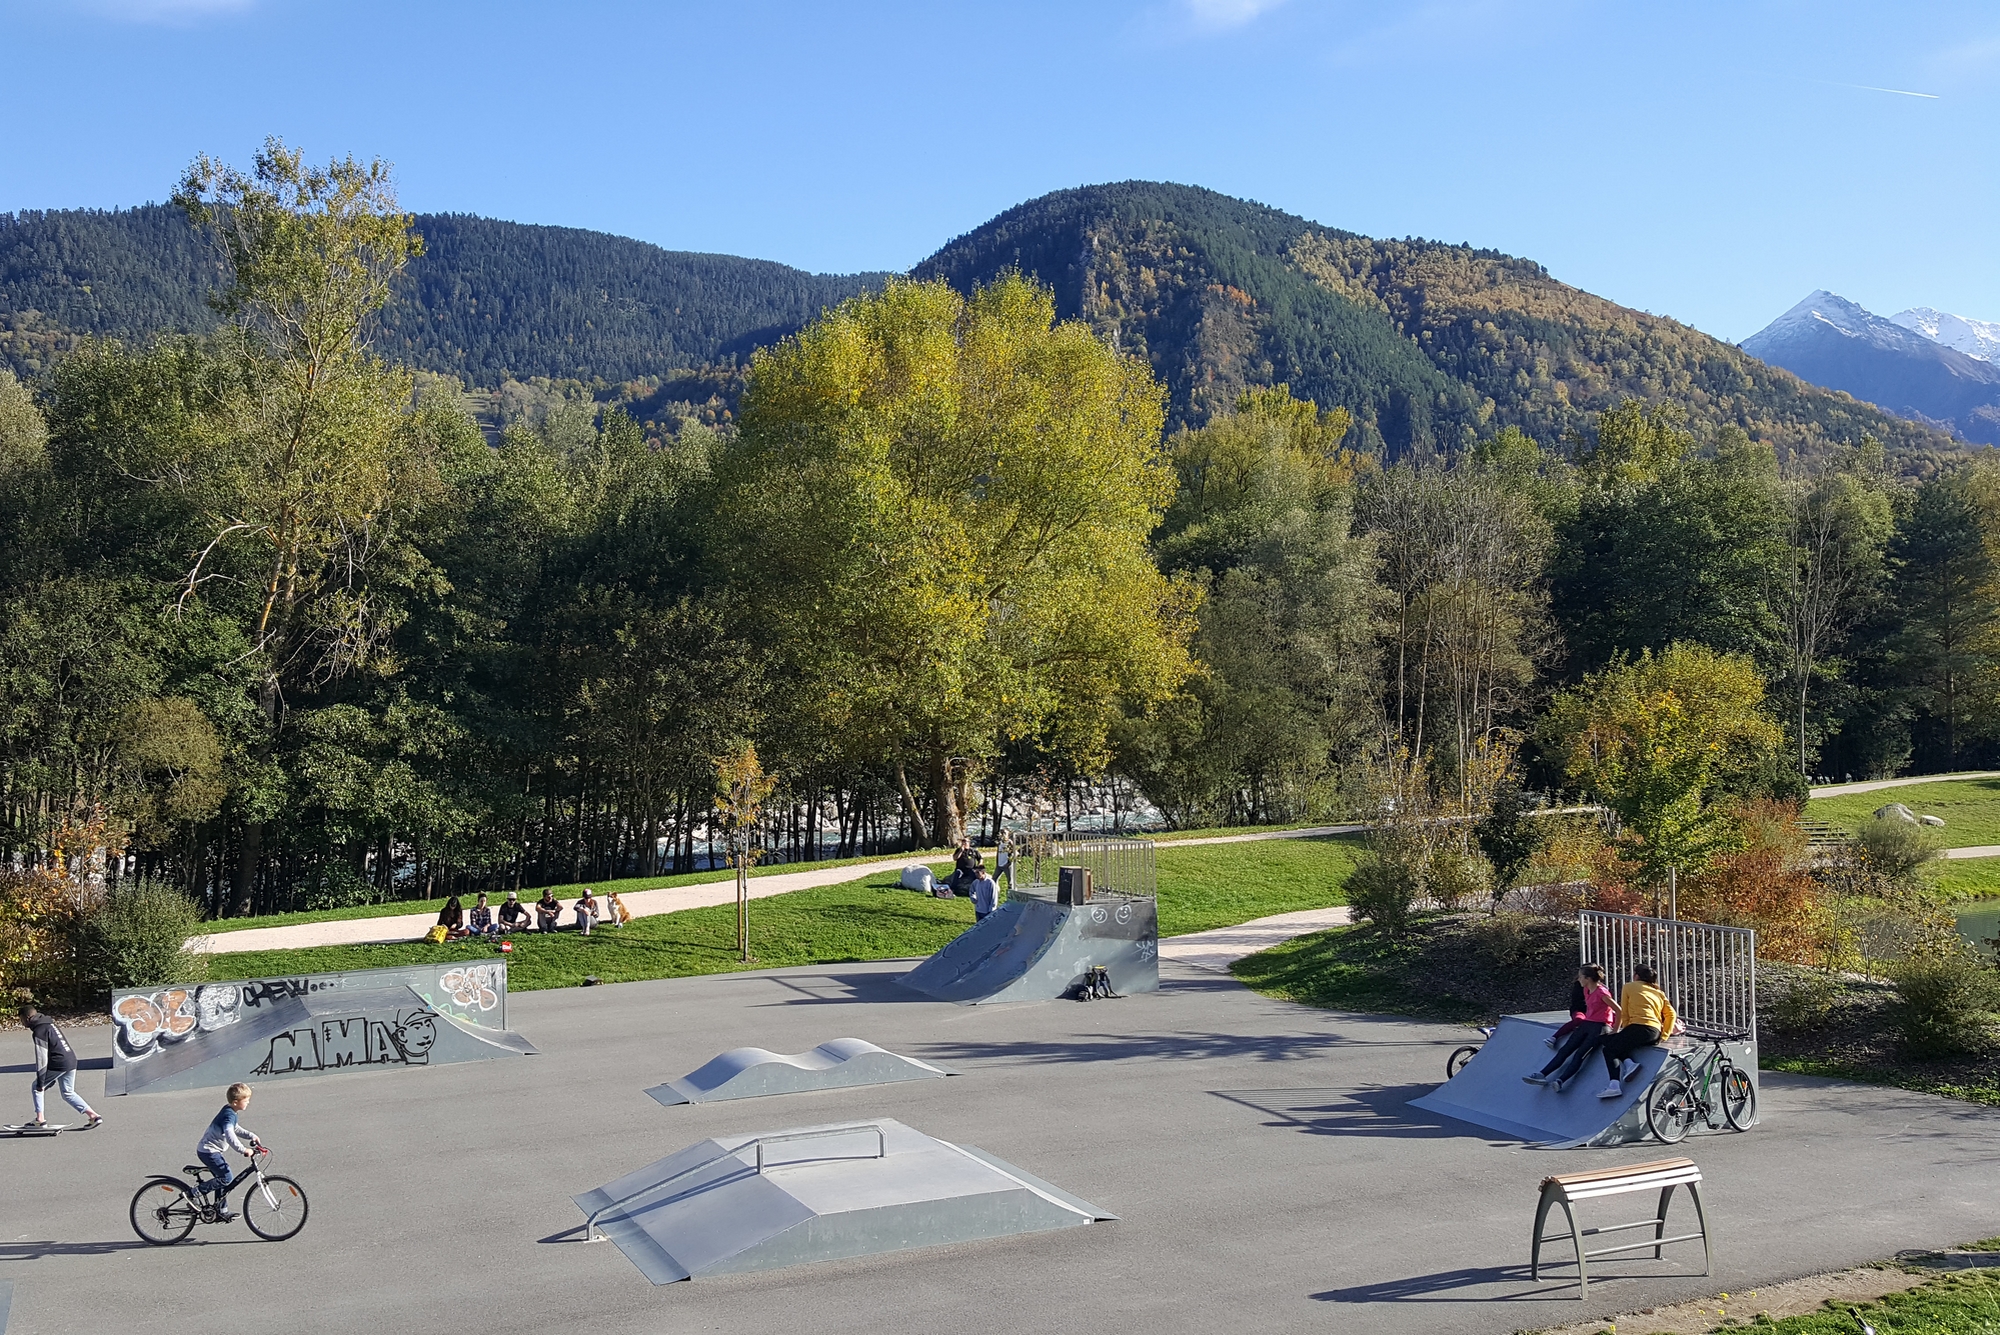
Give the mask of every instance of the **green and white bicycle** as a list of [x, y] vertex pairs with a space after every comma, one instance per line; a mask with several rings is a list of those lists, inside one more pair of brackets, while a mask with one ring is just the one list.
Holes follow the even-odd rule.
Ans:
[[1747, 1041], [1749, 1034], [1688, 1030], [1689, 1034], [1701, 1041], [1693, 1053], [1670, 1054], [1648, 1092], [1645, 1101], [1648, 1130], [1664, 1144], [1683, 1140], [1699, 1121], [1710, 1130], [1718, 1130], [1717, 1113], [1729, 1130], [1747, 1131], [1755, 1120], [1757, 1101], [1756, 1084], [1745, 1070], [1736, 1066], [1723, 1047], [1724, 1041]]

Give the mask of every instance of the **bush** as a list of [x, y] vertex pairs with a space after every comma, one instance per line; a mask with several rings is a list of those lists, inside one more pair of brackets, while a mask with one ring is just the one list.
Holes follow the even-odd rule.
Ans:
[[197, 980], [207, 976], [207, 957], [187, 950], [186, 941], [203, 930], [199, 906], [173, 886], [142, 881], [113, 891], [90, 915], [85, 924], [85, 951], [90, 983], [99, 991]]
[[1891, 881], [1901, 885], [1909, 885], [1915, 882], [1918, 869], [1939, 856], [1942, 844], [1931, 828], [1893, 818], [1867, 821], [1855, 834], [1871, 865]]
[[1906, 1046], [1916, 1056], [1940, 1056], [1985, 1052], [1991, 1047], [1995, 1008], [2000, 1005], [2000, 977], [1963, 950], [1952, 950], [1938, 954], [1913, 956], [1898, 963], [1893, 975], [1901, 1002], [1898, 1021]]
[[307, 910], [316, 911], [340, 909], [376, 903], [385, 897], [380, 889], [344, 864], [332, 864], [322, 869], [314, 879], [300, 888], [300, 899]]
[[1363, 856], [1349, 876], [1345, 887], [1348, 903], [1356, 917], [1369, 923], [1384, 935], [1399, 936], [1407, 927], [1422, 890], [1419, 880], [1405, 861], [1374, 852]]
[[1798, 970], [1792, 975], [1788, 984], [1775, 998], [1771, 1006], [1771, 1019], [1780, 1031], [1792, 1035], [1810, 1033], [1824, 1026], [1831, 1017], [1833, 1008], [1844, 989], [1838, 978], [1826, 970]]
[[1432, 903], [1445, 911], [1455, 911], [1470, 901], [1489, 899], [1494, 881], [1493, 867], [1482, 855], [1463, 853], [1447, 847], [1434, 850], [1429, 860], [1424, 887]]

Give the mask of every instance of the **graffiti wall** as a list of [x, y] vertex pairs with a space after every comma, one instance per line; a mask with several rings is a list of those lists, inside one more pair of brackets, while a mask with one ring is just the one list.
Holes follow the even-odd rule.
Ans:
[[[465, 1023], [496, 1030], [506, 1029], [506, 964], [499, 962], [429, 965], [227, 982], [116, 992], [112, 1000], [116, 1055], [126, 1062], [142, 1061], [198, 1035], [216, 1033], [273, 1010], [280, 1003], [331, 992], [409, 987], [432, 1009], [411, 1011], [408, 1031], [400, 1014], [392, 1024], [382, 1020], [318, 1021], [313, 1028], [289, 1031], [316, 1035], [304, 1046], [336, 1055], [311, 1069], [359, 1064], [424, 1063], [435, 1035], [435, 1017], [442, 1013]], [[297, 1048], [280, 1053], [278, 1040], [273, 1040], [270, 1061], [304, 1061]], [[327, 1025], [360, 1025], [329, 1038]], [[425, 1025], [431, 1029], [431, 1042], [421, 1037]], [[308, 1067], [295, 1065], [278, 1069], [302, 1070]]]

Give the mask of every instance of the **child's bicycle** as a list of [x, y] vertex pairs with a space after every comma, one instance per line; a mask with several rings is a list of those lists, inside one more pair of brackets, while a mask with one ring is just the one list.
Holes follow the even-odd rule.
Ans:
[[[1447, 1057], [1447, 1081], [1453, 1078], [1482, 1050], [1483, 1044], [1466, 1044], [1457, 1048]], [[1479, 1026], [1480, 1030], [1485, 1039], [1490, 1039], [1495, 1031], [1494, 1026]]]
[[194, 1182], [163, 1175], [148, 1179], [132, 1199], [129, 1218], [137, 1235], [148, 1244], [169, 1245], [185, 1239], [197, 1224], [219, 1224], [229, 1196], [239, 1185], [253, 1184], [243, 1197], [241, 1214], [250, 1229], [265, 1240], [284, 1241], [296, 1235], [305, 1224], [309, 1205], [300, 1184], [287, 1176], [264, 1173], [264, 1161], [272, 1151], [261, 1143], [256, 1146], [250, 1163], [219, 1192], [206, 1194], [199, 1189], [204, 1178], [212, 1176], [204, 1164], [184, 1165], [184, 1171], [194, 1176]]
[[1686, 1138], [1698, 1119], [1710, 1130], [1718, 1129], [1715, 1114], [1719, 1111], [1725, 1124], [1734, 1131], [1745, 1131], [1753, 1124], [1756, 1112], [1756, 1086], [1747, 1072], [1736, 1066], [1723, 1049], [1722, 1042], [1747, 1040], [1748, 1034], [1688, 1030], [1702, 1042], [1694, 1059], [1679, 1053], [1669, 1056], [1645, 1097], [1647, 1124], [1652, 1134], [1663, 1143], [1674, 1143]]

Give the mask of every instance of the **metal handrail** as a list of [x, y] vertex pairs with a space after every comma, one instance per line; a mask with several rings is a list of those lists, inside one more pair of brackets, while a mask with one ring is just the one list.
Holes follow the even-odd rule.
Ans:
[[879, 1139], [875, 1158], [886, 1158], [886, 1134], [879, 1123], [864, 1122], [797, 1132], [755, 1137], [732, 1148], [726, 1149], [663, 1179], [608, 1202], [591, 1212], [586, 1221], [586, 1243], [608, 1240], [608, 1236], [596, 1230], [597, 1219], [606, 1211], [628, 1204], [649, 1193], [753, 1147], [757, 1153], [755, 1171], [760, 1177], [765, 1171], [764, 1147], [768, 1144], [823, 1138], [873, 1130]]

